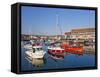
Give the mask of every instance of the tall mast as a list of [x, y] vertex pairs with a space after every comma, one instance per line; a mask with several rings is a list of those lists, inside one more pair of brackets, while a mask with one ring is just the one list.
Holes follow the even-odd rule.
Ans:
[[59, 29], [61, 36], [61, 40], [62, 38], [62, 30], [60, 25], [59, 24], [59, 16], [60, 15], [56, 14], [56, 25]]

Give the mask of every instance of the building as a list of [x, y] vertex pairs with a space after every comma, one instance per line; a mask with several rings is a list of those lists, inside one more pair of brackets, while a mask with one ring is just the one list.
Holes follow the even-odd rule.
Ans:
[[71, 33], [72, 32], [66, 32], [65, 35], [65, 39], [70, 39]]
[[95, 42], [95, 28], [83, 28], [81, 29], [72, 29], [71, 32], [66, 32], [65, 35], [68, 39], [72, 39], [83, 40], [94, 40]]

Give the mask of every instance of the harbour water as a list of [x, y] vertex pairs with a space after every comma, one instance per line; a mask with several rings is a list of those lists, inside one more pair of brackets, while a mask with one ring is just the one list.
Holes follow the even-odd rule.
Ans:
[[85, 67], [94, 67], [95, 65], [95, 55], [93, 54], [87, 54], [79, 55], [68, 53], [66, 53], [63, 59], [55, 59], [51, 57], [47, 50], [47, 46], [45, 45], [43, 45], [43, 47], [46, 52], [46, 55], [45, 53], [44, 58], [38, 61], [38, 65], [39, 65], [39, 62], [41, 66], [36, 66], [31, 64], [26, 58], [26, 54], [24, 53], [28, 50], [24, 48], [23, 47], [22, 45], [21, 52], [21, 69], [22, 71], [35, 70], [50, 69], [55, 69], [70, 68]]

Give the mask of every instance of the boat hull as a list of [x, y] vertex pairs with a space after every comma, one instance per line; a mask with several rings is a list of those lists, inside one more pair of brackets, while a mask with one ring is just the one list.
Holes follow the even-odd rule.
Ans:
[[82, 46], [76, 47], [70, 47], [69, 45], [65, 44], [61, 46], [65, 51], [66, 52], [74, 54], [82, 55], [84, 52], [83, 51], [83, 47]]
[[65, 51], [70, 53], [82, 55], [83, 53], [83, 48], [66, 48]]
[[24, 52], [27, 53], [25, 54], [32, 58], [43, 58], [46, 52], [36, 53], [31, 52], [29, 51]]
[[48, 51], [49, 55], [52, 57], [56, 59], [60, 59], [64, 58], [64, 49], [57, 48], [59, 49], [53, 48], [49, 48]]

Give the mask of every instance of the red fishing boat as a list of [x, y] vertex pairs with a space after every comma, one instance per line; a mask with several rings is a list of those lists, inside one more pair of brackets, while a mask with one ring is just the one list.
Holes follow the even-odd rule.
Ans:
[[75, 43], [71, 45], [67, 44], [62, 44], [61, 46], [65, 51], [66, 52], [72, 53], [75, 54], [82, 55], [83, 53], [83, 46], [80, 46], [79, 43]]
[[63, 59], [64, 57], [64, 52], [65, 52], [63, 48], [59, 47], [48, 47], [48, 52], [52, 58], [57, 59]]

